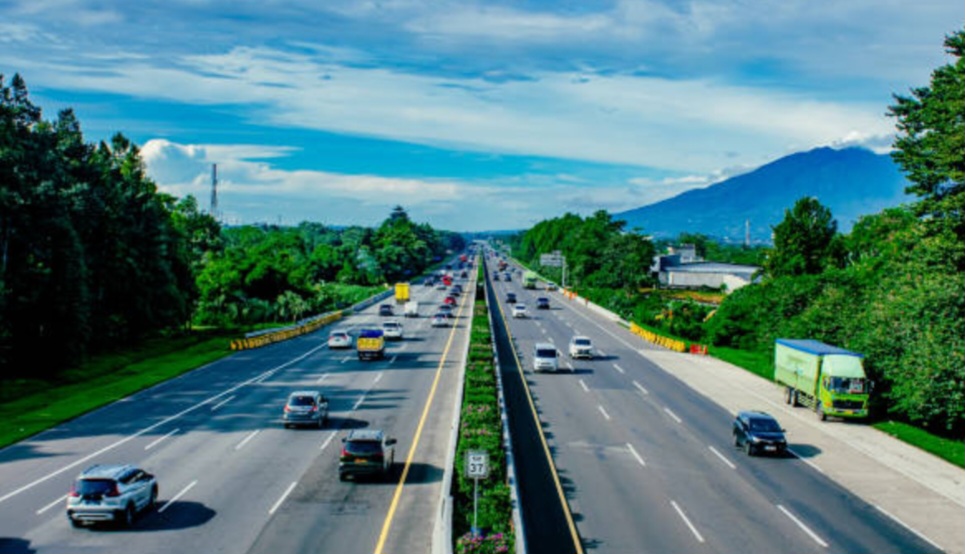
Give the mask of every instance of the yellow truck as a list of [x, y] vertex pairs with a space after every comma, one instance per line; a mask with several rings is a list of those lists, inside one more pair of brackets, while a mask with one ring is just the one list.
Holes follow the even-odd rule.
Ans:
[[385, 341], [383, 331], [379, 329], [362, 329], [356, 342], [357, 353], [359, 360], [376, 359], [383, 359], [385, 354]]
[[403, 304], [409, 301], [410, 297], [410, 285], [406, 282], [395, 284], [395, 299], [397, 304]]

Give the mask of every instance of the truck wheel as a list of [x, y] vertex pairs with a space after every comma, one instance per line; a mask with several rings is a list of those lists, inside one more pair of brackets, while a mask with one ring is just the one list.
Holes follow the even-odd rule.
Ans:
[[785, 403], [789, 405], [791, 404], [792, 394], [791, 388], [786, 386], [785, 391]]
[[827, 417], [823, 409], [823, 405], [819, 400], [818, 402], [816, 411], [818, 419], [823, 422], [824, 421], [826, 421]]
[[753, 447], [750, 442], [751, 441], [748, 441], [744, 443], [744, 448], [746, 455], [750, 457], [754, 455], [754, 451]]
[[791, 391], [791, 401], [790, 403], [792, 407], [796, 407], [800, 406], [800, 404], [798, 396], [798, 392], [796, 389]]

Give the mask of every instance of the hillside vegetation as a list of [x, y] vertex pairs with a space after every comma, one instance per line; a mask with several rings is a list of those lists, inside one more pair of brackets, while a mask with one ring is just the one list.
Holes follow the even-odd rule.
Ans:
[[[654, 247], [638, 235], [624, 232], [623, 224], [600, 212], [584, 219], [572, 214], [542, 222], [509, 241], [516, 257], [536, 268], [540, 254], [560, 249], [570, 263], [567, 283], [594, 301], [634, 321], [689, 340], [713, 345], [733, 359], [746, 359], [768, 378], [775, 337], [812, 338], [865, 353], [868, 373], [876, 384], [873, 397], [877, 416], [906, 421], [940, 434], [960, 439], [965, 437], [965, 174], [965, 32], [960, 31], [946, 38], [946, 48], [955, 61], [934, 71], [931, 86], [914, 89], [909, 97], [897, 96], [888, 113], [896, 119], [898, 132], [893, 157], [912, 184], [908, 189], [918, 200], [861, 218], [849, 234], [841, 234], [831, 211], [814, 198], [802, 198], [785, 210], [784, 220], [773, 228], [774, 246], [760, 253], [716, 245], [717, 258], [763, 265], [762, 281], [730, 293], [711, 316], [711, 307], [689, 301], [669, 300], [658, 293], [640, 293], [638, 288], [653, 284], [647, 270]], [[562, 276], [556, 268], [540, 268], [556, 281]], [[699, 243], [700, 235], [687, 235], [681, 240]]]

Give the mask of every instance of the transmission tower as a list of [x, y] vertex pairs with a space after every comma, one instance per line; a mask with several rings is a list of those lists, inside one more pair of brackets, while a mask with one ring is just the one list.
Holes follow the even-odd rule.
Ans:
[[218, 219], [218, 209], [217, 186], [217, 164], [212, 164], [211, 192], [210, 207], [209, 214], [216, 219]]

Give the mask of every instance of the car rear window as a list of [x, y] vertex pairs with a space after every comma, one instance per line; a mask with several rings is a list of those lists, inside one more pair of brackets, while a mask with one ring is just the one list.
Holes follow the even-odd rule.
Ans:
[[381, 443], [377, 441], [365, 440], [353, 440], [346, 443], [345, 448], [348, 453], [355, 455], [361, 455], [376, 454], [381, 452]]
[[548, 358], [556, 356], [556, 351], [549, 349], [537, 349], [536, 356], [542, 358]]
[[289, 399], [289, 404], [293, 406], [310, 406], [314, 405], [314, 398], [310, 396], [296, 396]]
[[574, 339], [574, 344], [578, 346], [590, 346], [592, 342], [588, 339]]
[[775, 420], [759, 418], [754, 418], [750, 420], [750, 429], [755, 431], [772, 432], [778, 432], [782, 430], [779, 425]]
[[114, 490], [114, 480], [109, 479], [80, 479], [75, 485], [75, 490], [78, 495], [88, 495], [105, 494]]

